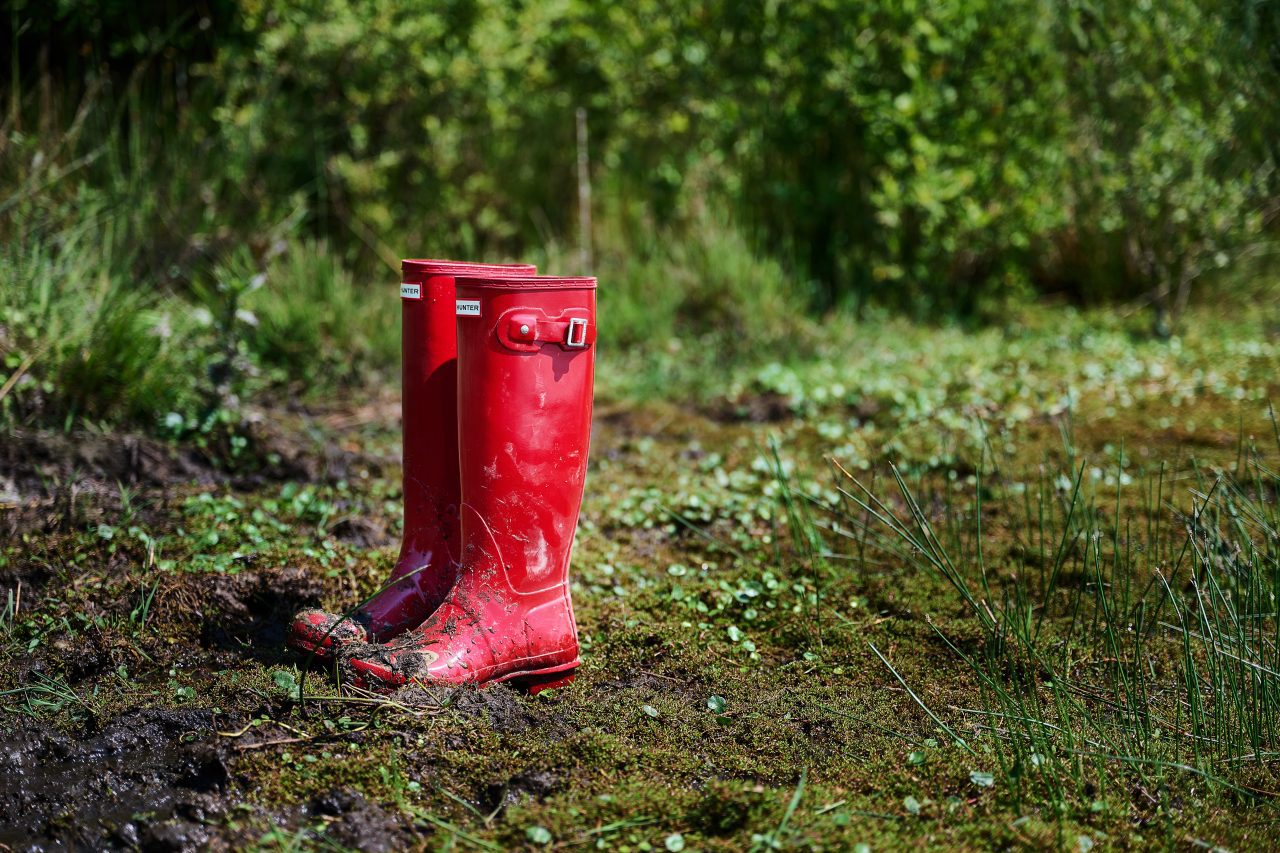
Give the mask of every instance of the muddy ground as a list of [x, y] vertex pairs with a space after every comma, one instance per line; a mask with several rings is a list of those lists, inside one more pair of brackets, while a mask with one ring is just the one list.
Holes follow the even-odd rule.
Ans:
[[[395, 558], [398, 517], [397, 414], [393, 396], [275, 415], [255, 462], [235, 468], [153, 439], [28, 433], [9, 436], [0, 457], [0, 527], [6, 540], [0, 565], [0, 716], [0, 850], [60, 850], [592, 848], [626, 850], [957, 847], [1062, 848], [1264, 847], [1277, 837], [1275, 810], [1172, 777], [1164, 793], [1103, 773], [1112, 783], [1053, 808], [1005, 784], [981, 717], [982, 688], [931, 627], [941, 621], [960, 648], [974, 650], [982, 640], [971, 618], [939, 579], [918, 575], [881, 554], [833, 547], [820, 572], [780, 504], [779, 461], [796, 488], [820, 493], [839, 484], [827, 460], [846, 439], [825, 426], [833, 419], [892, 436], [904, 421], [875, 400], [813, 412], [768, 390], [746, 390], [695, 407], [604, 399], [597, 413], [587, 497], [574, 560], [574, 595], [584, 646], [584, 668], [574, 685], [532, 698], [506, 687], [445, 692], [408, 688], [388, 698], [337, 691], [330, 673], [286, 652], [281, 642], [289, 615], [302, 606], [344, 607], [372, 591]], [[1138, 469], [1167, 459], [1171, 471], [1239, 466], [1239, 442], [1271, 430], [1263, 403], [1230, 399], [1209, 389], [1196, 399], [1196, 414], [1157, 397], [1117, 411], [1109, 399], [1083, 405], [1072, 416], [1036, 414], [999, 429], [1005, 477], [1090, 458], [1104, 469], [1122, 438]], [[980, 458], [959, 453], [935, 468], [962, 493]], [[1274, 762], [1248, 772], [1249, 790], [1277, 790]], [[992, 500], [983, 512], [1013, 519], [1017, 499]], [[1020, 542], [996, 537], [992, 547], [1014, 561]], [[978, 748], [957, 749], [940, 721]], [[870, 457], [863, 476], [886, 472]]]

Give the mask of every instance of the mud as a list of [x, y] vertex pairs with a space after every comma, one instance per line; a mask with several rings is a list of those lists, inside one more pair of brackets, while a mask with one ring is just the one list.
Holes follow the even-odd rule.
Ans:
[[361, 793], [349, 788], [335, 790], [315, 798], [309, 803], [306, 812], [330, 824], [325, 836], [343, 847], [373, 853], [404, 849], [410, 846], [417, 836], [404, 818], [368, 801]]
[[486, 813], [500, 815], [506, 809], [528, 800], [540, 801], [553, 794], [564, 785], [564, 781], [553, 772], [537, 770], [518, 774], [505, 781], [490, 783], [481, 794], [477, 802]]
[[129, 712], [101, 726], [68, 735], [29, 720], [18, 720], [0, 742], [0, 824], [0, 845], [16, 850], [136, 849], [163, 850], [194, 850], [208, 843], [207, 821], [220, 819], [226, 812], [225, 793], [230, 777], [223, 755], [212, 741], [213, 714], [203, 710], [143, 710]]
[[397, 537], [383, 524], [374, 519], [359, 517], [347, 517], [336, 522], [331, 529], [332, 535], [340, 541], [365, 549], [370, 549], [390, 545], [397, 541]]
[[411, 847], [417, 837], [413, 824], [349, 788], [336, 788], [303, 804], [270, 813], [246, 804], [242, 780], [234, 774], [234, 750], [216, 733], [214, 713], [207, 710], [131, 710], [99, 726], [91, 724], [78, 731], [63, 732], [26, 718], [7, 726], [0, 748], [0, 851], [120, 850], [175, 851], [242, 849], [261, 839], [263, 827], [276, 827], [291, 833], [308, 826], [345, 849], [388, 851]]
[[132, 434], [63, 433], [50, 431], [17, 429], [12, 431], [0, 451], [0, 475], [16, 493], [37, 495], [48, 492], [49, 486], [70, 481], [120, 483], [130, 486], [157, 487], [179, 482], [213, 483], [218, 480], [217, 474], [194, 448], [179, 450], [159, 440]]
[[530, 702], [517, 693], [515, 689], [501, 684], [481, 690], [469, 687], [453, 689], [446, 704], [453, 712], [466, 719], [485, 722], [495, 731], [506, 734], [519, 734], [529, 730], [539, 723], [539, 716], [530, 710]]

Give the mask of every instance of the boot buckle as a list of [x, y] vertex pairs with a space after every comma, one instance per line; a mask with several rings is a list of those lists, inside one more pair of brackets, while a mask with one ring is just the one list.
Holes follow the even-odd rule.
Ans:
[[585, 348], [587, 345], [587, 330], [588, 322], [586, 318], [569, 318], [564, 346], [567, 348]]

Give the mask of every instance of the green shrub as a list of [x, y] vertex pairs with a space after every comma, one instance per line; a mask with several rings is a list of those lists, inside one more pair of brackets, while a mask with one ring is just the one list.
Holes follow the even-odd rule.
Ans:
[[1204, 270], [1228, 263], [1256, 236], [1272, 144], [1240, 142], [1267, 122], [1267, 79], [1247, 75], [1243, 61], [1218, 57], [1266, 47], [1240, 39], [1231, 18], [1197, 0], [1174, 0], [1155, 9], [1076, 2], [1016, 4], [977, 0], [948, 4], [772, 4], [639, 2], [620, 6], [593, 0], [511, 7], [497, 2], [425, 5], [311, 0], [288, 6], [243, 4], [244, 38], [221, 53], [212, 78], [225, 96], [216, 116], [230, 166], [251, 197], [267, 205], [304, 193], [329, 232], [391, 258], [393, 245], [442, 254], [510, 253], [571, 234], [575, 223], [573, 109], [589, 110], [594, 170], [609, 194], [641, 203], [663, 227], [655, 240], [695, 231], [700, 204], [725, 206], [756, 243], [820, 284], [812, 293], [823, 306], [871, 299], [926, 316], [972, 314], [1036, 284], [1089, 298], [1144, 295], [1168, 303]]
[[191, 379], [198, 360], [188, 338], [191, 331], [186, 312], [139, 287], [130, 274], [130, 256], [115, 243], [111, 219], [90, 207], [82, 221], [53, 232], [33, 226], [21, 242], [6, 242], [0, 253], [0, 357], [8, 389], [0, 405], [0, 417], [9, 422], [35, 421], [71, 424], [81, 420], [99, 423], [130, 422], [156, 428], [165, 412], [186, 410], [197, 404], [198, 384]]
[[357, 0], [306, 0], [290, 4], [242, 3], [242, 25], [249, 38], [243, 46], [221, 51], [211, 81], [224, 97], [214, 116], [226, 156], [223, 165], [257, 206], [287, 210], [299, 196], [311, 206], [326, 232], [366, 245], [388, 263], [409, 251], [434, 256], [471, 256], [519, 244], [546, 221], [559, 233], [572, 217], [573, 101], [557, 88], [563, 80], [546, 66], [547, 36], [554, 24], [549, 8], [536, 4], [514, 13], [498, 2], [405, 5]]
[[1024, 284], [1033, 238], [1060, 223], [1063, 213], [1054, 189], [1065, 154], [1058, 142], [1067, 119], [1061, 105], [1066, 82], [1053, 43], [1052, 22], [1041, 5], [968, 0], [962, 3], [792, 4], [758, 7], [749, 26], [759, 34], [751, 45], [755, 62], [741, 65], [739, 91], [741, 141], [731, 149], [741, 178], [742, 212], [772, 246], [794, 258], [824, 284], [823, 303], [875, 300], [927, 317], [973, 312], [990, 293]]
[[[14, 4], [10, 90], [18, 106], [0, 144], [0, 236], [5, 242], [3, 338], [7, 418], [167, 423], [177, 433], [200, 430], [268, 385], [300, 393], [393, 369], [399, 338], [393, 272], [400, 256], [529, 257], [551, 272], [577, 271], [567, 246], [577, 236], [575, 110], [586, 108], [591, 134], [602, 350], [631, 389], [713, 388], [727, 363], [786, 360], [815, 346], [805, 309], [878, 303], [931, 320], [995, 315], [1036, 288], [1087, 300], [1142, 299], [1157, 307], [1157, 332], [1169, 332], [1196, 282], [1274, 246], [1276, 97], [1280, 85], [1271, 6], [1170, 0], [1157, 8], [1084, 2], [818, 3], [534, 2], [513, 7], [498, 0], [454, 0], [440, 4], [353, 0], [217, 0], [205, 21], [164, 4]], [[62, 64], [40, 60], [41, 45], [52, 44]]]
[[243, 296], [245, 335], [256, 362], [286, 377], [308, 385], [353, 381], [374, 368], [387, 368], [398, 363], [400, 340], [399, 300], [397, 294], [398, 271], [385, 271], [381, 281], [367, 280], [362, 285], [322, 241], [290, 240], [268, 261], [262, 274], [250, 273], [251, 289]]
[[1079, 292], [1096, 299], [1142, 296], [1155, 305], [1156, 332], [1167, 335], [1187, 304], [1194, 282], [1254, 252], [1264, 233], [1263, 206], [1266, 183], [1275, 179], [1275, 166], [1247, 144], [1248, 133], [1271, 122], [1253, 84], [1220, 52], [1233, 49], [1229, 31], [1215, 12], [1191, 0], [1177, 0], [1154, 11], [1137, 6], [1074, 2], [1064, 7], [1061, 49], [1069, 64], [1071, 132], [1067, 140], [1071, 153], [1066, 193], [1070, 230], [1055, 237], [1050, 274], [1072, 281]]

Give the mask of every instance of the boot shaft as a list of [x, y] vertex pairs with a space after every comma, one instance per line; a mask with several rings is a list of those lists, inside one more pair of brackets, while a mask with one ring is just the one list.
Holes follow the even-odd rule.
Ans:
[[464, 574], [519, 595], [567, 592], [566, 577], [583, 491], [589, 447], [595, 356], [595, 279], [548, 277], [505, 279], [460, 276], [456, 279], [458, 360], [461, 373], [458, 408], [463, 511]]
[[402, 266], [402, 397], [404, 536], [397, 574], [404, 574], [431, 563], [433, 567], [422, 575], [439, 576], [439, 583], [422, 577], [417, 585], [442, 587], [433, 598], [441, 599], [454, 578], [450, 565], [460, 557], [460, 528], [458, 514], [460, 488], [457, 455], [457, 348], [454, 303], [455, 275], [531, 276], [537, 272], [533, 265], [479, 264], [430, 260], [405, 260]]

